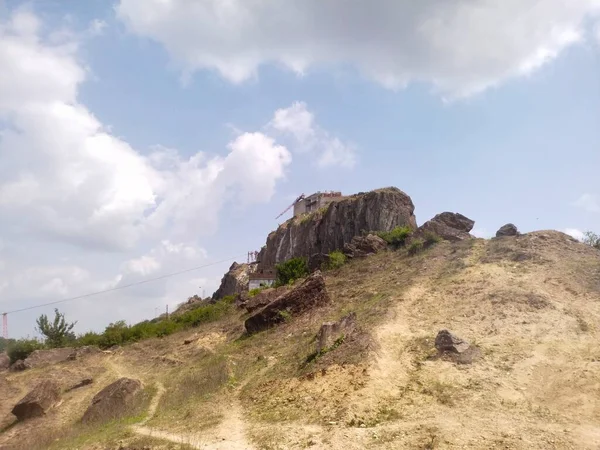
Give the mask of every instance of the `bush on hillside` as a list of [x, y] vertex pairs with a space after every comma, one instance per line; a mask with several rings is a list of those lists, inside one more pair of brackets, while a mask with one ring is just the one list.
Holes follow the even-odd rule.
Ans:
[[20, 339], [10, 343], [7, 349], [7, 355], [9, 356], [11, 363], [13, 363], [18, 360], [23, 360], [27, 358], [33, 351], [45, 348], [43, 344], [34, 339]]
[[429, 247], [433, 245], [442, 241], [442, 238], [436, 234], [432, 232], [429, 231], [425, 233], [424, 238], [424, 245], [425, 247]]
[[50, 348], [55, 348], [67, 346], [68, 343], [75, 341], [75, 335], [72, 330], [77, 322], [67, 323], [64, 314], [55, 309], [55, 315], [53, 321], [49, 320], [47, 315], [43, 314], [36, 320], [37, 329], [41, 334], [45, 336], [45, 343]]
[[305, 258], [293, 258], [276, 266], [276, 286], [283, 286], [294, 282], [296, 280], [307, 276], [309, 273], [307, 262]]
[[424, 241], [421, 239], [414, 239], [410, 244], [408, 248], [408, 254], [412, 256], [417, 254], [418, 253], [423, 250], [424, 246]]
[[594, 248], [599, 249], [600, 249], [600, 235], [597, 234], [591, 231], [588, 231], [584, 233], [584, 235], [583, 242], [588, 245], [589, 245]]
[[384, 232], [377, 232], [376, 235], [383, 239], [391, 246], [395, 249], [405, 246], [406, 241], [412, 234], [412, 229], [407, 226], [401, 227], [399, 226], [390, 231]]
[[346, 255], [342, 252], [338, 250], [329, 253], [329, 260], [326, 265], [325, 270], [334, 270], [339, 268], [343, 266], [346, 262]]

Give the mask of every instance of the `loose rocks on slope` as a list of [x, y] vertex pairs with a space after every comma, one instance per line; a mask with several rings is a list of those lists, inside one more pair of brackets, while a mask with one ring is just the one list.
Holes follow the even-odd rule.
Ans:
[[57, 383], [51, 380], [45, 380], [40, 383], [22, 399], [16, 404], [12, 411], [19, 421], [25, 420], [30, 418], [42, 416], [60, 400], [61, 389]]
[[132, 404], [136, 396], [142, 390], [142, 383], [138, 380], [127, 378], [122, 378], [109, 385], [96, 394], [92, 400], [92, 404], [88, 408], [84, 414], [82, 422], [87, 423], [101, 421], [105, 421], [123, 416], [126, 412], [128, 407]]
[[300, 314], [315, 307], [323, 305], [329, 302], [330, 298], [327, 292], [324, 279], [320, 271], [317, 271], [310, 276], [300, 285], [289, 292], [282, 295], [259, 311], [254, 315], [248, 318], [245, 322], [246, 331], [251, 334], [261, 331], [284, 321], [288, 315], [293, 315]]

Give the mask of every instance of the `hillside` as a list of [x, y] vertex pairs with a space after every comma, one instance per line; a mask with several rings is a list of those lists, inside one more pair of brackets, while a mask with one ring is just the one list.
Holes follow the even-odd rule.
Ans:
[[[273, 328], [248, 336], [244, 335], [244, 321], [250, 314], [232, 305], [227, 315], [191, 330], [26, 371], [0, 373], [1, 449], [304, 449], [596, 449], [600, 447], [600, 280], [600, 252], [556, 231], [541, 231], [513, 237], [442, 242], [411, 257], [405, 249], [385, 251], [365, 258], [352, 260], [339, 269], [323, 272], [330, 303], [290, 317]], [[125, 419], [94, 425], [78, 423], [96, 392], [122, 375], [143, 381], [144, 391]], [[94, 383], [64, 394], [61, 403], [40, 418], [14, 424], [10, 409], [42, 379], [53, 379], [66, 388], [90, 376]], [[467, 365], [437, 356], [433, 341], [440, 329], [448, 329], [477, 348], [480, 356]], [[356, 329], [322, 355], [315, 355], [315, 336], [324, 322], [337, 320], [352, 312], [356, 313]]]

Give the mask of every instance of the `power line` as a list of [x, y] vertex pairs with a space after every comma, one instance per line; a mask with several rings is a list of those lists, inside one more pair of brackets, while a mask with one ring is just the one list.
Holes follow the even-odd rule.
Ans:
[[4, 317], [9, 314], [30, 310], [52, 305], [73, 301], [119, 290], [164, 279], [185, 273], [216, 265], [236, 259], [245, 256], [243, 255], [239, 255], [233, 257], [207, 264], [163, 275], [153, 278], [132, 283], [125, 285], [119, 286], [104, 290], [86, 294], [70, 298], [60, 300], [10, 311], [3, 313]]

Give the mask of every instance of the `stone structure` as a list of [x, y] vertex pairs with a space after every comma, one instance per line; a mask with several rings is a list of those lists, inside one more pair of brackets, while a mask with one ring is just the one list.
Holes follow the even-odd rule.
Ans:
[[249, 283], [249, 276], [256, 271], [257, 264], [239, 264], [235, 261], [223, 277], [219, 289], [212, 295], [212, 300], [216, 301], [230, 295], [233, 295], [248, 291]]
[[307, 197], [300, 198], [294, 205], [294, 218], [300, 215], [314, 212], [329, 205], [331, 202], [339, 200], [343, 198], [342, 193], [330, 191], [328, 192], [318, 192]]
[[260, 268], [254, 272], [249, 274], [249, 283], [248, 290], [250, 291], [254, 289], [265, 287], [271, 287], [275, 283], [276, 279], [276, 271], [273, 269], [266, 269]]

